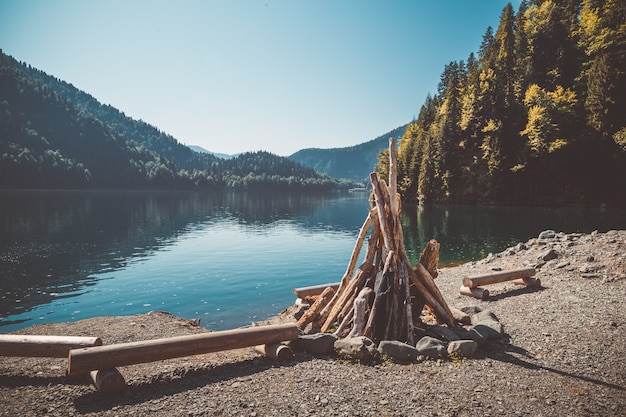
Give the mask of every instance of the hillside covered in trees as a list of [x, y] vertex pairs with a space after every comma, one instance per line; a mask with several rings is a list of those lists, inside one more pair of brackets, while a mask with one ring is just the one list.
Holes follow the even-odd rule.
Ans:
[[194, 152], [171, 136], [144, 122], [131, 119], [115, 108], [99, 103], [96, 99], [68, 84], [16, 60], [0, 51], [0, 189], [180, 189], [203, 190], [240, 189], [255, 190], [290, 190], [305, 189], [324, 190], [355, 186], [347, 181], [340, 182], [291, 160], [265, 152], [246, 153], [229, 160], [220, 159], [210, 154]]
[[[510, 4], [504, 8], [497, 31], [487, 28], [477, 56], [470, 54], [466, 61], [452, 62], [444, 68], [436, 95], [427, 97], [416, 120], [409, 124], [401, 140], [398, 160], [399, 188], [404, 199], [428, 202], [538, 204], [607, 204], [626, 205], [626, 2], [619, 0], [523, 0], [516, 12]], [[379, 170], [386, 174], [388, 168], [388, 152], [379, 154]]]
[[389, 137], [394, 137], [398, 138], [402, 136], [408, 125], [404, 125], [374, 139], [361, 144], [349, 147], [327, 149], [311, 148], [303, 149], [289, 156], [289, 158], [306, 166], [312, 167], [318, 172], [328, 175], [335, 178], [345, 178], [360, 181], [369, 181], [368, 177], [376, 165], [379, 152], [384, 149], [388, 148], [388, 141]]

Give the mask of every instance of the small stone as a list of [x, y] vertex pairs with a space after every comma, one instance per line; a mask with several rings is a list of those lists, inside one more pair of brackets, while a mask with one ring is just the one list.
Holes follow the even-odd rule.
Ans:
[[457, 355], [462, 357], [469, 358], [473, 357], [476, 352], [478, 348], [478, 343], [472, 340], [459, 340], [450, 342], [448, 346], [447, 351], [450, 356], [454, 356]]
[[472, 316], [476, 314], [481, 312], [482, 310], [480, 307], [476, 306], [469, 306], [465, 307], [461, 307], [460, 310], [469, 315]]
[[296, 346], [303, 351], [313, 354], [320, 354], [325, 355], [334, 353], [334, 343], [338, 340], [338, 336], [331, 333], [317, 333], [315, 334], [299, 336], [296, 342]]
[[552, 230], [547, 230], [543, 231], [539, 234], [538, 239], [544, 240], [549, 239], [554, 239], [556, 236], [556, 232]]
[[495, 314], [489, 310], [485, 310], [477, 313], [473, 315], [471, 315], [472, 324], [478, 324], [485, 321], [494, 321], [498, 322], [499, 320]]
[[384, 340], [379, 343], [378, 350], [379, 353], [390, 357], [395, 361], [402, 362], [416, 362], [418, 354], [418, 350], [414, 347], [405, 343], [397, 341], [388, 341]]
[[549, 250], [538, 256], [538, 260], [541, 261], [547, 262], [551, 260], [556, 259], [559, 257], [557, 252], [553, 249], [549, 249]]
[[334, 349], [339, 355], [348, 356], [360, 360], [370, 360], [377, 352], [372, 340], [364, 336], [360, 336], [356, 337], [349, 337], [337, 340], [334, 344]]
[[415, 347], [420, 354], [424, 356], [429, 357], [434, 359], [442, 357], [446, 352], [446, 346], [444, 342], [438, 339], [429, 336], [425, 336], [420, 339], [417, 343]]

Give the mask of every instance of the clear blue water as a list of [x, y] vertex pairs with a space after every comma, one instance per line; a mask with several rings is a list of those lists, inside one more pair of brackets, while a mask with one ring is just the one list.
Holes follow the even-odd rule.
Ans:
[[[344, 272], [369, 206], [366, 193], [339, 193], [323, 195], [290, 195], [98, 192], [0, 192], [0, 332], [7, 332], [39, 323], [69, 321], [104, 315], [129, 315], [161, 310], [190, 319], [200, 318], [203, 326], [217, 330], [237, 327], [275, 315], [294, 302], [293, 288], [339, 281]], [[415, 207], [405, 206], [402, 216], [405, 244], [414, 262], [425, 242], [434, 237], [442, 244], [440, 265], [448, 265], [480, 258], [535, 236], [544, 229], [572, 232], [589, 232], [593, 230], [626, 229], [626, 211], [616, 209], [562, 208], [556, 209], [450, 206]]]

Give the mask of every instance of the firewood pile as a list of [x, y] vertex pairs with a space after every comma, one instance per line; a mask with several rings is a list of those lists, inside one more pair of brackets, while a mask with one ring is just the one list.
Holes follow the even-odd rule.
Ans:
[[[341, 338], [348, 337], [365, 336], [377, 343], [383, 340], [396, 340], [413, 345], [415, 333], [422, 324], [420, 317], [424, 309], [439, 323], [455, 327], [455, 318], [435, 283], [440, 244], [433, 240], [428, 243], [416, 268], [411, 267], [403, 242], [403, 235], [399, 216], [401, 205], [397, 187], [397, 148], [392, 137], [389, 148], [390, 154], [389, 185], [375, 173], [370, 174], [375, 205], [370, 209], [359, 234], [347, 268], [336, 290], [329, 286], [317, 297], [309, 309], [296, 324], [301, 330], [309, 325], [323, 332], [333, 332]], [[363, 263], [356, 269], [361, 249], [369, 235]]]

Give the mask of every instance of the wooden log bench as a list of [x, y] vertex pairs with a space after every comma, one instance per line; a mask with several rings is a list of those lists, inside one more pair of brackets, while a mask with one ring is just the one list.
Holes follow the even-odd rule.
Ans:
[[532, 278], [536, 273], [536, 269], [531, 267], [505, 271], [500, 271], [465, 277], [462, 280], [462, 285], [460, 288], [460, 294], [465, 295], [484, 300], [489, 297], [489, 290], [480, 287], [482, 286], [497, 283], [512, 281], [516, 285], [523, 285], [531, 287], [541, 287], [541, 282], [539, 278]]
[[272, 343], [295, 340], [298, 336], [298, 329], [294, 323], [286, 324], [254, 327], [157, 339], [148, 340], [101, 346], [70, 349], [68, 357], [68, 375], [82, 374], [95, 370], [101, 370], [110, 369], [121, 366], [152, 362], [180, 357], [195, 355]]

